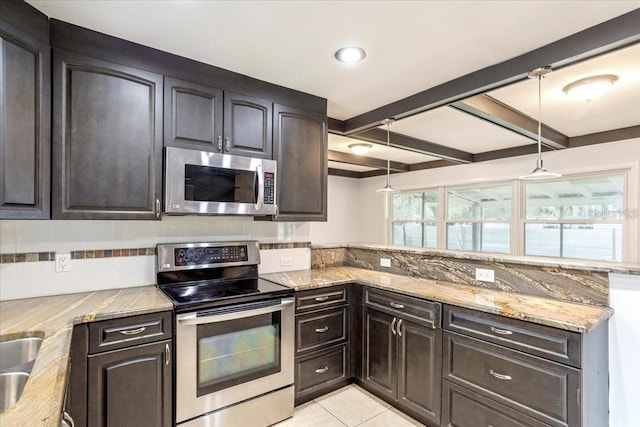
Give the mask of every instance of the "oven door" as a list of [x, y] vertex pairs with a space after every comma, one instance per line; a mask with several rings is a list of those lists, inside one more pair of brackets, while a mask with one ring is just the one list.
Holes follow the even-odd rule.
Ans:
[[171, 147], [167, 147], [165, 166], [165, 212], [171, 214], [214, 214], [271, 215], [276, 213], [275, 194], [276, 161], [259, 159]]
[[293, 384], [294, 374], [294, 298], [284, 298], [225, 307], [177, 315], [176, 352], [176, 419], [178, 423]]

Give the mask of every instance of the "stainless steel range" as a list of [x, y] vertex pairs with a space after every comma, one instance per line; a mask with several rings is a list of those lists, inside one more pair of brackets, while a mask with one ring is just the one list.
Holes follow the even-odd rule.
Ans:
[[293, 291], [289, 288], [258, 278], [259, 244], [255, 241], [169, 244], [158, 245], [158, 286], [174, 303], [176, 314], [176, 424], [182, 427], [201, 427], [222, 426], [227, 427], [268, 426], [293, 415], [294, 397], [294, 304]]

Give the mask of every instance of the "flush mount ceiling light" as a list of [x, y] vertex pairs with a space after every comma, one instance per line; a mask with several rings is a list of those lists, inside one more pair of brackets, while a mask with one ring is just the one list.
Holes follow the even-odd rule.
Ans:
[[518, 177], [522, 180], [541, 180], [561, 177], [562, 175], [558, 173], [549, 172], [543, 167], [543, 163], [541, 155], [541, 144], [542, 122], [542, 111], [541, 88], [541, 81], [543, 77], [551, 72], [551, 67], [536, 68], [528, 74], [529, 79], [538, 78], [538, 135], [537, 140], [538, 156], [536, 168], [529, 174]]
[[376, 190], [376, 192], [383, 193], [393, 193], [397, 191], [390, 185], [390, 132], [389, 128], [391, 124], [396, 120], [393, 119], [386, 119], [381, 122], [387, 126], [387, 176], [386, 183], [385, 187]]
[[599, 75], [581, 79], [571, 83], [564, 87], [563, 91], [572, 98], [579, 101], [589, 101], [600, 97], [605, 94], [618, 79], [618, 77], [614, 75]]
[[371, 144], [363, 143], [354, 143], [356, 144], [352, 144], [348, 145], [348, 147], [351, 151], [353, 154], [360, 155], [365, 155], [369, 152], [372, 147], [372, 145]]
[[346, 63], [356, 63], [362, 61], [366, 56], [366, 52], [362, 48], [355, 46], [347, 46], [349, 47], [344, 47], [335, 52], [335, 57], [338, 61]]

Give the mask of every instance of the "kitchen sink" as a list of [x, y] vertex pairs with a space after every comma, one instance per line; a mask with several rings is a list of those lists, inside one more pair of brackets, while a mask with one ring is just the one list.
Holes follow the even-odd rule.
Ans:
[[24, 372], [9, 372], [7, 373], [0, 373], [0, 412], [2, 412], [16, 403], [20, 397], [24, 389], [25, 384], [29, 378], [29, 374]]
[[0, 412], [2, 412], [16, 403], [20, 397], [28, 380], [42, 342], [42, 338], [36, 337], [27, 337], [4, 341], [0, 341]]

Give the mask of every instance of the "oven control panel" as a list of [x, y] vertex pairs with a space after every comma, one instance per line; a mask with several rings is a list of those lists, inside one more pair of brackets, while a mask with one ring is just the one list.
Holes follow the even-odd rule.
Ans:
[[238, 241], [236, 242], [221, 242], [178, 244], [164, 244], [158, 245], [158, 272], [192, 269], [220, 267], [235, 265], [242, 265], [259, 264], [260, 260], [259, 251], [259, 243], [256, 241]]

